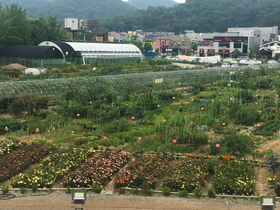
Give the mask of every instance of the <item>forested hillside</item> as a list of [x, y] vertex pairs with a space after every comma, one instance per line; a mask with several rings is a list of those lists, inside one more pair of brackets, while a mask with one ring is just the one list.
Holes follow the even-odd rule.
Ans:
[[197, 32], [222, 32], [226, 31], [228, 27], [240, 27], [257, 26], [261, 27], [268, 26], [280, 26], [280, 7], [279, 0], [268, 0], [264, 1], [260, 0], [198, 0], [188, 0], [186, 3], [175, 6], [171, 8], [159, 7], [151, 7], [144, 11], [143, 10], [137, 11], [131, 15], [117, 17], [112, 20], [103, 20], [100, 24], [104, 30], [120, 30], [124, 31], [141, 29], [145, 31], [174, 31], [178, 33], [183, 30], [190, 29], [194, 30]]
[[139, 9], [146, 9], [151, 6], [153, 7], [162, 6], [167, 7], [165, 8], [176, 6], [174, 5], [178, 5], [178, 3], [174, 1], [170, 0], [129, 0], [126, 2], [133, 6]]
[[70, 17], [82, 19], [97, 20], [104, 18], [112, 18], [119, 15], [132, 13], [138, 9], [132, 6], [127, 3], [120, 0], [101, 0], [103, 1], [95, 0], [82, 0], [84, 1], [76, 0], [70, 0], [72, 1], [64, 0], [1, 0], [2, 7], [5, 7], [5, 4], [9, 5], [12, 3], [16, 3], [26, 9], [27, 17], [32, 18], [44, 17], [51, 16], [57, 16], [58, 22], [64, 23], [64, 18], [68, 18]]

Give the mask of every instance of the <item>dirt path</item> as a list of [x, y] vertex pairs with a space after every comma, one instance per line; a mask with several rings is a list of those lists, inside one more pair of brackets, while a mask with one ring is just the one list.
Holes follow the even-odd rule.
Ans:
[[[201, 199], [183, 198], [173, 197], [153, 196], [149, 197], [141, 196], [130, 196], [126, 195], [120, 196], [116, 195], [112, 196], [88, 193], [85, 205], [84, 206], [84, 210], [94, 209], [103, 210], [156, 210], [172, 210], [176, 209], [199, 210], [242, 210], [260, 210], [260, 205], [259, 201], [234, 200], [226, 199]], [[5, 197], [0, 195], [0, 202], [1, 204], [0, 209], [19, 210], [47, 210], [54, 209], [58, 210], [73, 209], [78, 206], [71, 203], [72, 199], [70, 194], [62, 193], [59, 194], [55, 193], [49, 194], [38, 194], [26, 196], [15, 196], [11, 195], [9, 199], [5, 199]], [[276, 205], [276, 210], [280, 209], [279, 202]]]

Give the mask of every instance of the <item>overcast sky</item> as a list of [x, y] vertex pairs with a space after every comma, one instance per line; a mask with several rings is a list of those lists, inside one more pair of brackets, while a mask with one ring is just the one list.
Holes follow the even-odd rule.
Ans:
[[[185, 0], [173, 0], [179, 3], [185, 3]], [[127, 0], [122, 0], [125, 1], [129, 1]]]

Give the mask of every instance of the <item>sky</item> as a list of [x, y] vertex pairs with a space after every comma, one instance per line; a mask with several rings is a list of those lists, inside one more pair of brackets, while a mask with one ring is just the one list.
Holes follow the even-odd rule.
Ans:
[[[173, 0], [179, 3], [185, 3], [185, 0]], [[122, 0], [125, 1], [129, 1], [127, 0]]]

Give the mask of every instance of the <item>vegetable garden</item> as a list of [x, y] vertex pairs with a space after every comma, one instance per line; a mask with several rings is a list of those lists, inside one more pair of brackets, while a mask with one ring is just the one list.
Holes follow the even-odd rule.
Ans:
[[[15, 82], [13, 84], [1, 83], [1, 96], [0, 107], [3, 112], [9, 112], [12, 118], [2, 118], [0, 124], [0, 130], [2, 135], [0, 147], [0, 184], [7, 184], [15, 188], [32, 188], [33, 186], [51, 188], [55, 186], [68, 187], [91, 187], [97, 185], [104, 188], [112, 181], [116, 189], [127, 187], [135, 189], [135, 194], [139, 187], [147, 195], [153, 190], [169, 189], [174, 192], [205, 190], [205, 186], [211, 181], [213, 191], [218, 194], [256, 195], [256, 182], [253, 163], [266, 164], [267, 168], [276, 163], [272, 176], [276, 180], [274, 185], [276, 189], [278, 181], [278, 158], [274, 161], [260, 162], [259, 158], [265, 154], [275, 158], [273, 151], [259, 151], [261, 145], [273, 139], [278, 138], [279, 122], [278, 100], [280, 80], [277, 69], [262, 68], [257, 71], [246, 69], [236, 71], [224, 70], [190, 70], [137, 74], [51, 80]], [[25, 142], [20, 141], [21, 135], [31, 137]], [[251, 129], [251, 132], [242, 133]]]

